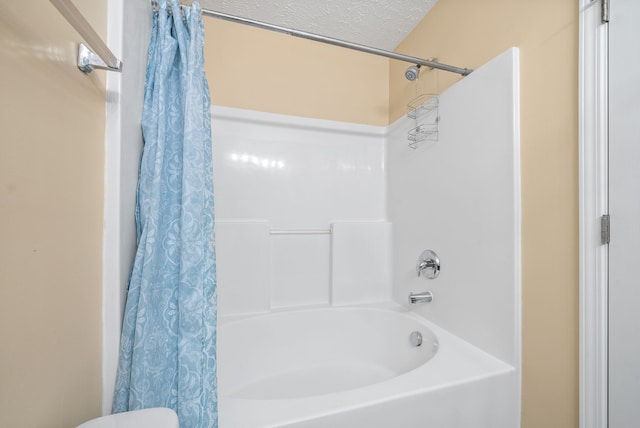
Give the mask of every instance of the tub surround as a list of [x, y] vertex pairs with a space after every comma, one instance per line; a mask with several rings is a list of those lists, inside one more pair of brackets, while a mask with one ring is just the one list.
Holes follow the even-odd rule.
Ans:
[[[518, 49], [509, 49], [439, 96], [439, 142], [408, 148], [406, 134], [415, 123], [406, 117], [385, 128], [219, 107], [213, 108], [214, 156], [217, 212], [216, 237], [218, 256], [219, 311], [221, 316], [252, 313], [303, 306], [358, 303], [391, 300], [404, 304], [410, 291], [433, 290], [434, 302], [415, 308], [420, 314], [509, 363], [519, 364], [520, 298], [520, 258]], [[429, 247], [440, 255], [443, 270], [436, 280], [417, 278], [414, 266], [421, 252]], [[330, 231], [334, 234], [270, 235], [271, 230]]]
[[[236, 357], [220, 359], [221, 422], [249, 427], [420, 427], [429, 421], [433, 426], [511, 428], [519, 426], [520, 410], [520, 224], [518, 50], [509, 49], [439, 96], [439, 141], [408, 148], [407, 133], [416, 123], [405, 117], [386, 128], [332, 122], [217, 107], [214, 111], [214, 154], [217, 200], [218, 289], [222, 356], [230, 349]], [[307, 319], [315, 311], [322, 311], [328, 323], [341, 310], [357, 312], [365, 307], [409, 316], [434, 333], [440, 349], [432, 359], [404, 373], [398, 372], [373, 384], [315, 394], [293, 399], [289, 396], [267, 397], [259, 384], [230, 387], [225, 367], [239, 364], [255, 368], [254, 378], [264, 380], [274, 375], [247, 361], [252, 357], [233, 344], [236, 336], [249, 337], [264, 326], [286, 335], [278, 320], [290, 316], [296, 329], [317, 325]], [[415, 263], [424, 249], [436, 250], [443, 266], [438, 278], [431, 280], [416, 276]], [[433, 290], [433, 302], [408, 306], [408, 293]], [[256, 327], [232, 334], [239, 326], [252, 324]], [[305, 340], [303, 331], [296, 332], [293, 339]], [[297, 351], [292, 344], [284, 355]], [[368, 366], [365, 356], [358, 364]]]

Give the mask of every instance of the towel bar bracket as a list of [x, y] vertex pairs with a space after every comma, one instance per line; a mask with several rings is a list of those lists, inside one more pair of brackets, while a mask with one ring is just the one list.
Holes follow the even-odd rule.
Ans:
[[117, 67], [112, 67], [108, 65], [95, 53], [84, 44], [80, 43], [79, 45], [77, 65], [80, 70], [87, 74], [91, 73], [95, 69], [102, 69], [111, 71], [122, 72], [122, 62], [117, 59]]

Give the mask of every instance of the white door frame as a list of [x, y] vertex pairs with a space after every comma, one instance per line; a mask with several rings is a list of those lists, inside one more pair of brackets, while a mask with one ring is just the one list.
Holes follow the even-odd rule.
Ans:
[[608, 246], [601, 243], [601, 216], [608, 213], [608, 152], [607, 148], [608, 132], [608, 25], [602, 23], [602, 0], [579, 0], [579, 183], [579, 252], [580, 270], [579, 274], [580, 296], [580, 388], [580, 428], [606, 428], [608, 423], [607, 401], [608, 391], [607, 343], [608, 339], [607, 310]]

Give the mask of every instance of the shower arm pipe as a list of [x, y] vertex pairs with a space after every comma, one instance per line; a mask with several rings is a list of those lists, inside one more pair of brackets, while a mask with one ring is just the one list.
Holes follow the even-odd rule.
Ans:
[[216, 18], [228, 21], [286, 34], [297, 37], [328, 44], [385, 57], [418, 65], [446, 71], [459, 74], [465, 77], [474, 71], [471, 69], [457, 67], [441, 63], [377, 48], [316, 34], [271, 24], [207, 9], [201, 9], [204, 16]]

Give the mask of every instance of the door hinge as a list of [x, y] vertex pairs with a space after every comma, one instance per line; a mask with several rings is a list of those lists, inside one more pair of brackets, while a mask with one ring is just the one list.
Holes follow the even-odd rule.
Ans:
[[610, 214], [606, 214], [601, 217], [601, 242], [604, 246], [605, 245], [610, 243]]
[[609, 22], [610, 6], [610, 0], [601, 0], [601, 22], [604, 24]]

